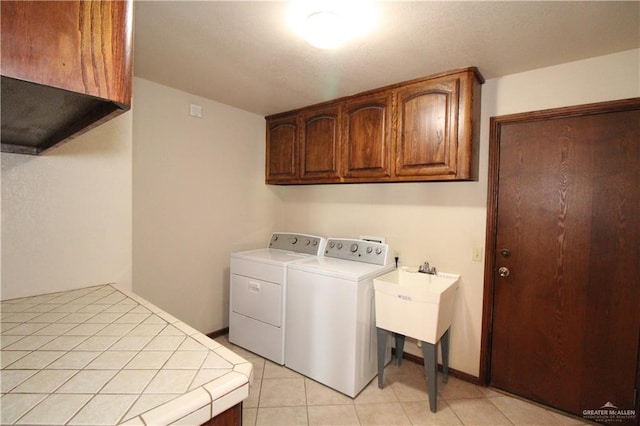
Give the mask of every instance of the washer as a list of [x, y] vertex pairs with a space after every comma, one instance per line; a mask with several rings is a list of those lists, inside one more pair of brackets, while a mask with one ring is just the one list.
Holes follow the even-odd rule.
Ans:
[[295, 263], [314, 258], [322, 254], [327, 240], [322, 237], [304, 234], [288, 233], [273, 233], [267, 248], [233, 253], [230, 260], [230, 292], [229, 341], [237, 345], [279, 364], [284, 365], [285, 359], [285, 298], [287, 290], [287, 266]]
[[[285, 363], [287, 367], [343, 393], [353, 398], [377, 375], [377, 335], [375, 323], [374, 294], [373, 279], [394, 269], [388, 246], [384, 244], [353, 239], [328, 238], [324, 256], [289, 265], [287, 275]], [[385, 358], [385, 364], [391, 360], [391, 347], [387, 344]]]

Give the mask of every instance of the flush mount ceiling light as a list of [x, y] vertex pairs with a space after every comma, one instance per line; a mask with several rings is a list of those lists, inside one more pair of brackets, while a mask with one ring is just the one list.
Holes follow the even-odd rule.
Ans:
[[293, 2], [289, 14], [289, 22], [296, 32], [303, 36], [311, 45], [323, 49], [329, 49], [339, 47], [349, 40], [361, 36], [371, 30], [375, 23], [376, 18], [375, 9], [370, 1], [359, 0], [344, 1], [307, 1]]

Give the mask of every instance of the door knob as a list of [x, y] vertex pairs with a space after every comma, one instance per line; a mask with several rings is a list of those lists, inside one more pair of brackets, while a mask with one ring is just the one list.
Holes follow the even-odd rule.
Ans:
[[506, 267], [500, 267], [498, 270], [498, 274], [502, 277], [508, 277], [510, 274], [510, 272], [508, 268]]

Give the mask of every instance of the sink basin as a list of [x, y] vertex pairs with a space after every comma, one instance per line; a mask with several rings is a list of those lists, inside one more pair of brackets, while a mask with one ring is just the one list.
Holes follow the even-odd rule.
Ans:
[[456, 291], [459, 285], [460, 275], [439, 272], [435, 275], [426, 274], [404, 269], [398, 269], [374, 279], [376, 323], [377, 327], [391, 331], [429, 343], [436, 344], [451, 324], [453, 316], [453, 308]]

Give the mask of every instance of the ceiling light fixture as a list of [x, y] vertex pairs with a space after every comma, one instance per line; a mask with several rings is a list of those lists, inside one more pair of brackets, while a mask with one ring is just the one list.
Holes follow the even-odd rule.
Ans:
[[289, 22], [296, 32], [302, 35], [311, 45], [323, 49], [328, 49], [340, 47], [346, 42], [367, 33], [374, 26], [376, 19], [376, 13], [371, 1], [360, 0], [340, 1], [307, 1], [293, 2], [289, 15]]

